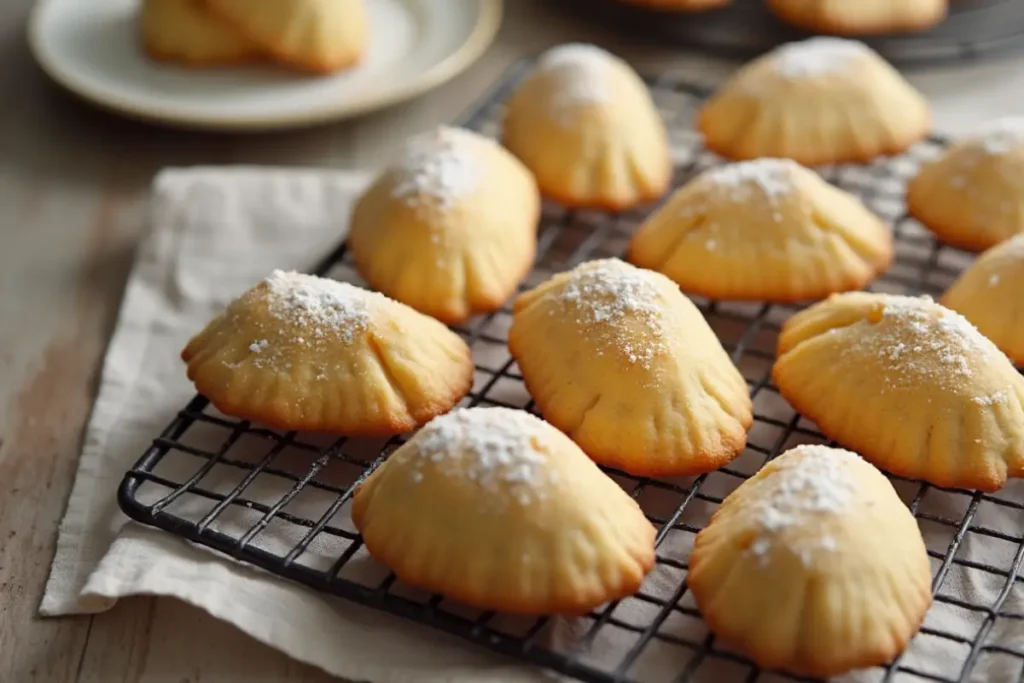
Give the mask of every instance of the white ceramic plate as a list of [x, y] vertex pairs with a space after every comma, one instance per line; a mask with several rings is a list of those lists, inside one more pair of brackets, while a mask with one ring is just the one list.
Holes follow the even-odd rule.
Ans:
[[474, 62], [491, 43], [501, 21], [502, 0], [367, 0], [371, 29], [368, 55], [358, 67], [332, 76], [308, 76], [270, 66], [256, 66], [192, 69], [155, 63], [140, 49], [136, 20], [140, 0], [39, 0], [28, 25], [30, 47], [42, 68], [58, 83], [96, 105], [133, 117], [193, 128], [244, 130], [296, 127], [345, 118], [412, 98], [450, 79]]

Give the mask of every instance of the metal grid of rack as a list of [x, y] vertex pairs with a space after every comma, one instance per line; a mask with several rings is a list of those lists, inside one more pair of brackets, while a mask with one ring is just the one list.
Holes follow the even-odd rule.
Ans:
[[[347, 513], [353, 487], [404, 439], [351, 439], [275, 431], [220, 415], [199, 395], [185, 407], [126, 475], [119, 491], [119, 504], [130, 517], [313, 588], [443, 630], [501, 654], [595, 683], [634, 681], [787, 681], [808, 679], [762, 670], [714, 638], [702, 621], [685, 584], [688, 552], [694, 536], [727, 494], [770, 459], [795, 444], [828, 441], [782, 400], [770, 379], [777, 330], [796, 307], [755, 303], [723, 303], [694, 298], [747, 380], [756, 410], [747, 450], [727, 468], [692, 478], [650, 479], [607, 470], [639, 503], [659, 531], [657, 565], [638, 594], [580, 618], [525, 618], [479, 611], [404, 586], [368, 557]], [[892, 476], [896, 488], [919, 521], [933, 562], [935, 602], [920, 632], [905, 653], [889, 665], [864, 672], [867, 681], [969, 681], [984, 671], [987, 680], [1024, 680], [1024, 647], [1013, 647], [1007, 630], [1024, 630], [1024, 594], [1018, 574], [1024, 554], [1024, 488], [1014, 482], [996, 494], [945, 489]], [[903, 189], [922, 159], [938, 153], [944, 141], [934, 137], [901, 156], [877, 160], [869, 165], [819, 169], [828, 180], [858, 195], [894, 228], [897, 258], [891, 270], [871, 286], [876, 291], [938, 294], [969, 263], [969, 256], [940, 244], [903, 212]], [[645, 211], [616, 215], [590, 211], [568, 211], [550, 203], [544, 209], [536, 264], [523, 289], [588, 259], [621, 255]], [[511, 308], [492, 313], [455, 328], [473, 348], [477, 379], [464, 405], [533, 407], [505, 343]], [[705, 93], [666, 76], [647, 81], [670, 129], [677, 162], [676, 185], [723, 160], [702, 148], [698, 137], [691, 133], [693, 114]], [[498, 135], [503, 102], [529, 62], [518, 65], [461, 124], [489, 135]], [[359, 283], [343, 244], [323, 260], [316, 272]], [[982, 589], [999, 597], [983, 604], [976, 596]]]
[[[644, 41], [655, 40], [680, 47], [694, 48], [740, 59], [748, 59], [785, 42], [806, 38], [810, 34], [779, 19], [767, 9], [763, 0], [735, 0], [722, 8], [694, 13], [659, 11], [621, 0], [562, 0], [561, 5], [575, 17], [603, 24]], [[891, 62], [908, 66], [980, 58], [1024, 47], [1024, 4], [1016, 0], [952, 0], [947, 18], [937, 26], [919, 33], [859, 37]]]

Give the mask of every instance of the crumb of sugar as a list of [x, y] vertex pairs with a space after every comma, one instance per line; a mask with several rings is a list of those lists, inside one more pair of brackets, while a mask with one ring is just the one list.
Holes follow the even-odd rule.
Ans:
[[1009, 393], [1005, 390], [1001, 390], [986, 396], [976, 396], [971, 399], [975, 404], [987, 407], [1007, 403], [1009, 400]]
[[572, 125], [574, 111], [579, 107], [610, 102], [613, 96], [608, 83], [609, 72], [616, 60], [610, 53], [594, 45], [583, 43], [567, 43], [548, 50], [538, 59], [538, 69], [549, 77], [557, 80], [555, 92], [550, 101], [550, 113], [560, 125]]
[[759, 532], [749, 549], [764, 565], [768, 563], [770, 550], [781, 545], [800, 557], [803, 564], [810, 565], [818, 552], [833, 552], [838, 548], [835, 538], [826, 534], [812, 533], [786, 534], [787, 530], [798, 526], [813, 532], [820, 527], [823, 517], [844, 515], [855, 502], [870, 505], [874, 501], [862, 499], [854, 479], [849, 474], [847, 467], [861, 458], [848, 450], [817, 445], [800, 445], [789, 450], [772, 473], [760, 480], [750, 514], [756, 522]]
[[395, 179], [391, 194], [394, 198], [403, 200], [413, 206], [428, 202], [444, 210], [451, 209], [458, 200], [473, 193], [479, 185], [484, 169], [480, 159], [479, 145], [489, 141], [478, 139], [472, 132], [452, 127], [442, 126], [430, 132], [415, 136], [408, 140], [393, 168]]
[[975, 133], [976, 137], [980, 142], [986, 153], [993, 155], [1001, 155], [1020, 148], [1024, 145], [1024, 116], [1009, 116], [990, 121], [979, 128]]
[[1000, 281], [1000, 274], [992, 274], [988, 279], [988, 287], [995, 287], [999, 285]]
[[810, 78], [844, 71], [858, 60], [869, 54], [870, 48], [858, 41], [833, 37], [819, 36], [800, 41], [787, 43], [774, 49], [771, 54], [776, 71], [785, 78], [792, 79]]
[[307, 344], [334, 335], [345, 344], [351, 344], [370, 324], [372, 306], [383, 299], [382, 295], [344, 282], [300, 273], [275, 270], [266, 280], [268, 295], [268, 312], [276, 319], [296, 327], [304, 333], [295, 337], [294, 342]]
[[913, 387], [922, 384], [929, 384], [951, 389], [969, 386], [965, 381], [974, 374], [971, 359], [980, 356], [987, 360], [1002, 353], [963, 316], [932, 301], [929, 296], [915, 297], [896, 295], [886, 295], [881, 318], [871, 326], [870, 333], [858, 343], [866, 346], [865, 351], [877, 353], [893, 372], [886, 374], [888, 387]]
[[249, 347], [249, 350], [254, 353], [259, 353], [266, 349], [269, 344], [268, 340], [263, 339], [252, 342]]
[[[577, 268], [563, 287], [552, 294], [558, 304], [551, 312], [571, 316], [585, 329], [590, 328], [598, 332], [594, 337], [609, 342], [614, 351], [628, 362], [648, 367], [663, 347], [665, 305], [653, 278], [653, 274], [616, 259], [602, 259], [589, 262]], [[637, 322], [645, 327], [644, 334], [636, 334], [635, 329]]]
[[[787, 195], [794, 190], [794, 174], [798, 167], [791, 159], [761, 158], [755, 160], [733, 163], [720, 166], [705, 172], [704, 179], [713, 183], [724, 191], [726, 196], [730, 201], [739, 202], [746, 201], [755, 193], [767, 199], [771, 202]], [[773, 220], [777, 220], [773, 212]]]
[[458, 408], [427, 423], [409, 444], [415, 444], [414, 454], [419, 460], [412, 476], [415, 483], [422, 480], [422, 465], [430, 461], [445, 475], [463, 477], [490, 493], [508, 492], [512, 499], [524, 505], [545, 497], [548, 485], [557, 482], [557, 473], [548, 468], [548, 456], [535, 445], [544, 439], [544, 422], [522, 410], [498, 407]]

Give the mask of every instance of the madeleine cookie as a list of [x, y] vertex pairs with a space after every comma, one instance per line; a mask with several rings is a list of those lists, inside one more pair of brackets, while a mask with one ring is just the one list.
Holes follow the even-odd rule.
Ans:
[[251, 61], [262, 56], [258, 46], [239, 34], [229, 25], [209, 13], [203, 5], [203, 0], [144, 0], [141, 7], [139, 23], [144, 47], [148, 54], [155, 59], [180, 62], [195, 66], [231, 65]]
[[527, 614], [583, 614], [606, 602], [636, 593], [655, 560], [655, 531], [634, 500], [596, 466], [570, 439], [543, 421], [523, 411], [503, 408], [458, 409], [432, 421], [394, 453], [355, 490], [351, 515], [371, 555], [390, 568], [404, 582], [480, 608]]
[[697, 534], [686, 580], [711, 631], [750, 655], [760, 667], [785, 669], [798, 674], [827, 678], [858, 668], [884, 664], [901, 652], [918, 630], [932, 601], [930, 563], [925, 545], [915, 519], [885, 476], [854, 453], [840, 449], [803, 445], [783, 453], [728, 495], [705, 528]]
[[828, 437], [862, 454], [865, 459], [892, 473], [943, 486], [991, 491], [1001, 488], [1009, 477], [1024, 476], [1024, 380], [1001, 351], [960, 315], [929, 299], [872, 293], [854, 292], [836, 295], [789, 318], [781, 331], [773, 377], [782, 395]]
[[278, 60], [293, 67], [314, 72], [329, 73], [353, 66], [361, 60], [366, 50], [369, 32], [367, 12], [363, 0], [202, 0], [211, 11]]
[[549, 50], [541, 56], [536, 67], [510, 98], [504, 119], [503, 142], [510, 151], [521, 159], [536, 177], [542, 193], [563, 204], [575, 207], [592, 207], [621, 210], [661, 197], [667, 190], [673, 171], [666, 129], [643, 81], [626, 62], [598, 47], [586, 44], [567, 44]]
[[377, 290], [447, 323], [460, 323], [473, 313], [493, 311], [501, 306], [512, 294], [533, 263], [541, 200], [533, 177], [517, 159], [493, 141], [468, 130], [444, 127], [409, 139], [398, 161], [385, 170], [359, 199], [354, 209], [348, 242], [361, 275]]
[[774, 13], [787, 22], [814, 32], [848, 35], [867, 35], [924, 31], [943, 21], [948, 12], [948, 0], [859, 0], [855, 3], [848, 0], [767, 0], [767, 5]]
[[1024, 232], [1024, 117], [1007, 117], [990, 122], [968, 137], [955, 143], [938, 158], [925, 164], [908, 184], [907, 201], [909, 213], [933, 232], [940, 240], [954, 246], [973, 251], [983, 251], [1014, 235]]
[[929, 103], [892, 67], [862, 42], [830, 37], [819, 37], [785, 44], [743, 66], [700, 109], [697, 125], [710, 149], [730, 158], [786, 157], [809, 166], [846, 162], [866, 162], [877, 156], [901, 152], [928, 134], [932, 125]]
[[941, 297], [940, 302], [947, 307], [960, 313], [997, 346], [1017, 365], [1024, 365], [1024, 301], [1019, 294], [1024, 291], [1024, 234], [1019, 234], [986, 251], [973, 263]]
[[639, 266], [659, 271], [680, 285], [683, 290], [716, 299], [750, 299], [787, 302], [822, 298], [831, 293], [860, 288], [890, 266], [894, 243], [889, 229], [854, 196], [826, 183], [820, 176], [790, 160], [766, 158], [711, 168], [688, 183], [642, 224], [630, 243], [629, 260]]
[[320, 431], [354, 435], [403, 433], [451, 409], [472, 388], [473, 366], [468, 345], [442, 324], [380, 294], [334, 280], [275, 270], [273, 274], [243, 294], [190, 341], [181, 354], [195, 388], [223, 413], [282, 429]]
[[642, 476], [685, 475], [714, 470], [731, 461], [743, 450], [753, 411], [746, 383], [699, 311], [665, 276], [612, 259], [587, 262], [568, 272], [560, 273], [516, 299], [508, 346], [521, 371], [528, 390], [546, 419], [573, 438], [596, 462]]

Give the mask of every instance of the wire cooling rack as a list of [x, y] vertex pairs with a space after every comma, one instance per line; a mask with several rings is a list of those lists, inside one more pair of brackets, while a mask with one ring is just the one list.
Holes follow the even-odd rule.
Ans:
[[[766, 8], [764, 0], [735, 0], [720, 9], [694, 13], [659, 11], [621, 0], [561, 0], [561, 5], [582, 20], [594, 20], [647, 41], [655, 39], [682, 47], [693, 47], [747, 60], [784, 42], [805, 38], [810, 34], [779, 19]], [[889, 61], [903, 65], [924, 64], [977, 58], [1024, 47], [1024, 4], [1018, 0], [951, 0], [948, 16], [943, 22], [925, 32], [861, 37]], [[852, 4], [864, 0], [844, 0]]]
[[[328, 601], [338, 596], [441, 630], [497, 652], [581, 680], [598, 683], [808, 680], [760, 669], [709, 634], [686, 586], [687, 559], [693, 538], [728, 493], [771, 458], [797, 443], [823, 443], [826, 439], [782, 400], [770, 378], [777, 332], [796, 307], [753, 303], [718, 303], [695, 299], [749, 384], [756, 415], [745, 452], [727, 467], [698, 477], [649, 480], [606, 469], [638, 502], [659, 531], [657, 563], [638, 595], [603, 607], [581, 619], [527, 618], [483, 612], [406, 587], [368, 557], [348, 513], [353, 486], [401, 443], [403, 438], [364, 440], [277, 432], [218, 414], [201, 396], [188, 403], [126, 475], [119, 491], [120, 506], [134, 519], [324, 592]], [[1018, 574], [1024, 554], [1024, 482], [1013, 482], [996, 494], [944, 489], [893, 476], [894, 485], [920, 523], [932, 563], [936, 599], [921, 630], [905, 653], [887, 666], [864, 671], [862, 681], [1024, 681], [1024, 644], [1014, 645], [1013, 633], [1024, 629], [1024, 594]], [[921, 160], [939, 152], [943, 141], [931, 138], [901, 157], [820, 170], [828, 180], [860, 196], [894, 227], [897, 257], [893, 268], [871, 287], [879, 291], [939, 294], [970, 261], [967, 255], [939, 244], [903, 212], [903, 188]], [[586, 260], [623, 254], [629, 237], [646, 213], [641, 211], [620, 215], [563, 209], [550, 203], [544, 208], [536, 265], [524, 288]], [[464, 404], [533, 408], [506, 345], [510, 307], [455, 329], [472, 345], [476, 369], [474, 388]], [[648, 83], [670, 130], [677, 161], [676, 185], [722, 160], [703, 148], [691, 131], [694, 111], [705, 93], [665, 75]], [[462, 123], [486, 134], [497, 136], [504, 98], [530, 64], [517, 66]], [[315, 269], [318, 273], [359, 282], [344, 247], [339, 247]]]

